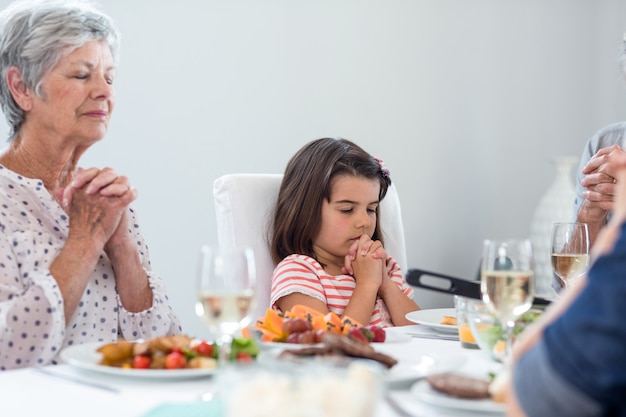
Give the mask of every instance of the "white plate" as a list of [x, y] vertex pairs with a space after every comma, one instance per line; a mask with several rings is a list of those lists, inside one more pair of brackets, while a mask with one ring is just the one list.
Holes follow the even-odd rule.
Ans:
[[412, 352], [410, 356], [395, 356], [398, 361], [396, 365], [389, 370], [385, 377], [385, 382], [394, 384], [411, 382], [429, 375], [438, 373], [447, 372], [458, 368], [465, 363], [466, 357], [461, 355], [449, 356], [442, 358], [432, 354], [424, 354], [417, 352]]
[[406, 318], [412, 322], [426, 326], [440, 332], [451, 333], [458, 333], [458, 329], [456, 325], [446, 325], [441, 323], [443, 316], [452, 316], [456, 317], [456, 312], [454, 308], [440, 308], [438, 309], [427, 309], [415, 311], [406, 314]]
[[[397, 385], [405, 385], [432, 374], [446, 372], [457, 369], [464, 364], [467, 359], [464, 355], [456, 355], [441, 357], [436, 355], [423, 353], [408, 349], [401, 353], [394, 354], [390, 343], [384, 348], [385, 343], [372, 343], [374, 349], [379, 352], [388, 354], [396, 359], [399, 362], [390, 369], [385, 368], [380, 364], [376, 365], [384, 368], [383, 373], [384, 382], [390, 384]], [[339, 357], [331, 356], [304, 356], [296, 358], [296, 362], [307, 363], [317, 361], [327, 364], [333, 364], [340, 367], [345, 366], [352, 361], [365, 359], [343, 356]], [[262, 363], [271, 364], [276, 361], [283, 349], [267, 350], [267, 354], [258, 360]], [[275, 343], [276, 346], [281, 343]]]
[[99, 362], [102, 356], [97, 350], [104, 343], [98, 342], [71, 346], [63, 350], [60, 355], [61, 359], [66, 363], [81, 369], [106, 374], [128, 377], [143, 378], [166, 379], [183, 379], [203, 377], [211, 375], [216, 372], [216, 368], [186, 369], [129, 369], [100, 365]]
[[[386, 338], [384, 343], [405, 343], [409, 342], [412, 338], [411, 336], [403, 332], [401, 326], [400, 328], [396, 327], [391, 327], [383, 329], [386, 334]], [[377, 345], [380, 343], [373, 343], [373, 345]]]
[[414, 384], [411, 388], [412, 395], [422, 402], [429, 405], [444, 408], [485, 413], [491, 413], [504, 414], [505, 410], [504, 405], [493, 401], [490, 399], [468, 399], [456, 398], [437, 391], [431, 387], [427, 380], [421, 380]]

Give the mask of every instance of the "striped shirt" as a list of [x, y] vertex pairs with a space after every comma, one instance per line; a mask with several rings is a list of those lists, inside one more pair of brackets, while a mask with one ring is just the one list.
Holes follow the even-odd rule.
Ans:
[[[317, 260], [305, 255], [294, 254], [287, 257], [280, 262], [275, 269], [272, 277], [271, 296], [270, 306], [277, 310], [276, 302], [281, 298], [293, 293], [301, 293], [319, 300], [325, 303], [330, 311], [342, 316], [354, 291], [356, 284], [354, 277], [347, 275], [340, 275], [334, 276], [327, 273]], [[388, 272], [391, 279], [409, 298], [413, 299], [413, 290], [406, 282], [399, 266], [395, 260], [389, 257], [386, 262]], [[393, 326], [389, 312], [383, 300], [378, 296], [369, 323], [370, 324], [385, 327]]]

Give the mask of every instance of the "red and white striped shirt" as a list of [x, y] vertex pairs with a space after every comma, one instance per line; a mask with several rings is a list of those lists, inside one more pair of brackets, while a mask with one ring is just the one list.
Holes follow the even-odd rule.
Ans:
[[[280, 262], [275, 269], [272, 278], [271, 296], [270, 305], [277, 310], [276, 302], [281, 298], [292, 293], [301, 293], [319, 300], [325, 303], [330, 311], [342, 316], [354, 291], [356, 284], [354, 277], [347, 275], [330, 275], [323, 268], [317, 260], [305, 255], [294, 254], [287, 257]], [[388, 272], [391, 279], [409, 298], [413, 299], [413, 290], [406, 282], [399, 266], [394, 259], [389, 257], [386, 262]], [[383, 300], [378, 296], [369, 324], [377, 325], [385, 327], [393, 326], [389, 312]]]

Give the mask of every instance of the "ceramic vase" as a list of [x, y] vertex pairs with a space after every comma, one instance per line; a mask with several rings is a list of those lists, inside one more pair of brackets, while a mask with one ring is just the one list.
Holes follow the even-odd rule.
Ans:
[[552, 225], [556, 222], [570, 222], [575, 221], [574, 205], [575, 191], [573, 168], [578, 164], [578, 158], [570, 156], [553, 157], [551, 161], [556, 169], [556, 175], [552, 183], [540, 200], [534, 214], [531, 226], [531, 238], [535, 260], [536, 290], [537, 295], [551, 299], [555, 294], [552, 284], [553, 278], [550, 255]]

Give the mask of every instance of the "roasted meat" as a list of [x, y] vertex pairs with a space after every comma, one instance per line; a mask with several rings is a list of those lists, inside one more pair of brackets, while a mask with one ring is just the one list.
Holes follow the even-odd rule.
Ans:
[[427, 379], [432, 388], [436, 390], [458, 398], [473, 399], [490, 398], [489, 388], [490, 382], [486, 380], [478, 379], [463, 375], [452, 373], [441, 373], [428, 376]]
[[369, 343], [360, 341], [346, 336], [330, 332], [326, 332], [322, 340], [323, 346], [304, 347], [297, 349], [288, 349], [281, 352], [281, 357], [298, 356], [326, 356], [331, 355], [370, 359], [378, 362], [389, 368], [393, 367], [397, 363], [396, 359], [386, 354], [376, 351]]

